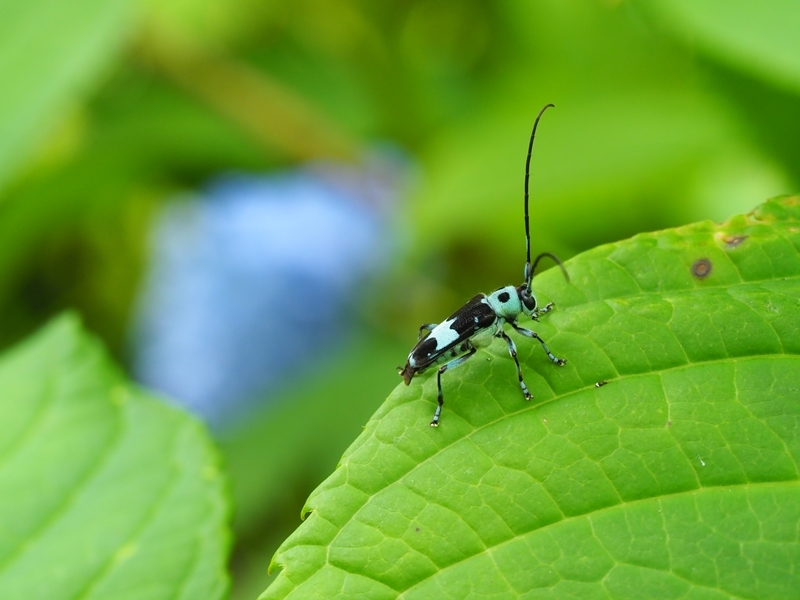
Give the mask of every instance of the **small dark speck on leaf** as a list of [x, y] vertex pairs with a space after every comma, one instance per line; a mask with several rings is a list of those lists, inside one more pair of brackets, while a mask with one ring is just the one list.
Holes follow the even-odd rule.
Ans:
[[711, 272], [712, 268], [712, 264], [710, 260], [706, 258], [701, 258], [696, 261], [693, 265], [691, 269], [693, 276], [699, 279], [703, 279], [707, 277]]
[[738, 246], [744, 242], [748, 237], [747, 235], [739, 235], [735, 236], [727, 236], [723, 238], [723, 240], [728, 248], [734, 248]]
[[672, 424], [671, 420], [668, 420], [666, 424], [667, 427], [671, 427]]
[[420, 532], [420, 528], [418, 527], [416, 527], [415, 529], [415, 533], [416, 531], [417, 533]]
[[608, 381], [604, 380], [602, 380], [595, 383], [595, 386], [599, 388], [608, 384]]

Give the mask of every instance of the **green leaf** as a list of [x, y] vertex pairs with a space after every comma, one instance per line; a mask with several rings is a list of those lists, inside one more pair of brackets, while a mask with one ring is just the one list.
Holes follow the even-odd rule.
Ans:
[[646, 0], [645, 4], [652, 7], [665, 23], [694, 45], [727, 64], [796, 93], [800, 92], [800, 37], [797, 32], [800, 21], [800, 4], [792, 0], [776, 0], [765, 5], [744, 0], [706, 0], [700, 3], [689, 0]]
[[0, 4], [0, 79], [3, 91], [0, 95], [0, 190], [68, 108], [110, 63], [124, 43], [132, 23], [134, 0], [67, 0], [56, 2], [45, 0], [29, 0], [25, 2], [2, 0]]
[[74, 317], [62, 317], [0, 359], [0, 554], [0, 587], [3, 597], [32, 599], [103, 598], [222, 598], [227, 587], [225, 568], [228, 540], [223, 484], [215, 453], [203, 429], [185, 414], [130, 386], [110, 363], [97, 342], [81, 333]]
[[555, 268], [536, 278], [535, 288], [558, 307], [535, 327], [556, 354], [570, 360], [563, 369], [550, 364], [538, 344], [524, 338], [516, 343], [533, 402], [524, 402], [505, 346], [500, 340], [444, 379], [445, 404], [439, 429], [428, 427], [435, 404], [435, 376], [423, 375], [394, 391], [345, 454], [338, 469], [310, 496], [308, 520], [281, 546], [273, 562], [284, 568], [263, 598], [667, 598], [792, 598], [800, 587], [800, 357], [800, 197], [776, 199], [721, 225], [703, 222], [599, 247], [569, 261], [570, 285]]

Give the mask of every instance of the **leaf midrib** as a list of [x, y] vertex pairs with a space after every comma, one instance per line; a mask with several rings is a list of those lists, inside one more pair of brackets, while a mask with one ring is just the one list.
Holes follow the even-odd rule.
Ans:
[[[134, 526], [124, 541], [119, 544], [119, 548], [123, 548], [139, 537], [159, 514], [159, 511], [162, 507], [162, 501], [175, 489], [180, 481], [180, 477], [176, 475], [168, 478], [166, 484], [150, 501], [150, 506], [141, 517], [139, 523]], [[124, 563], [116, 560], [116, 552], [109, 555], [104, 564], [97, 569], [86, 581], [83, 587], [75, 593], [75, 598], [89, 598], [98, 585]], [[164, 456], [174, 456], [174, 450], [178, 442], [179, 432], [176, 429], [164, 450]], [[111, 460], [120, 444], [116, 444], [114, 448], [109, 448], [107, 460]], [[122, 414], [120, 420], [123, 426], [127, 425], [129, 414]], [[89, 481], [82, 481], [80, 487], [76, 487], [75, 496], [81, 487], [86, 487]], [[172, 464], [170, 468], [174, 473], [181, 470]], [[125, 434], [121, 434], [120, 440], [124, 439]]]

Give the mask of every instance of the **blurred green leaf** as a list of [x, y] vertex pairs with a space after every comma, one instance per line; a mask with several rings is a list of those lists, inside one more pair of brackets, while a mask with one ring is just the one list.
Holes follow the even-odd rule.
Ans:
[[491, 348], [445, 378], [445, 404], [440, 428], [428, 427], [435, 404], [436, 376], [426, 376], [394, 391], [341, 460], [339, 467], [312, 495], [307, 504], [310, 517], [280, 548], [273, 562], [284, 568], [263, 598], [367, 597], [372, 598], [592, 597], [615, 598], [688, 597], [792, 598], [800, 585], [800, 357], [800, 197], [776, 199], [719, 226], [707, 221], [599, 247], [569, 261], [570, 285], [553, 269], [534, 282], [559, 308], [536, 327], [557, 354], [570, 360], [563, 369], [551, 365], [537, 343], [517, 343], [533, 402], [525, 404], [504, 345], [499, 339]]
[[0, 99], [0, 190], [67, 110], [112, 62], [125, 42], [133, 20], [135, 0], [73, 0], [58, 2], [35, 0], [23, 2], [4, 0], [0, 4], [0, 79], [3, 89]]
[[[627, 236], [675, 210], [674, 203], [665, 201], [673, 196], [675, 174], [691, 171], [730, 136], [732, 126], [724, 109], [711, 98], [690, 91], [659, 88], [641, 88], [598, 97], [579, 99], [571, 95], [553, 94], [556, 108], [546, 114], [539, 129], [531, 166], [531, 208], [534, 245], [551, 249], [553, 237], [577, 247]], [[515, 272], [521, 271], [519, 252], [522, 228], [522, 204], [525, 156], [533, 118], [540, 107], [509, 99], [500, 111], [496, 107], [440, 137], [425, 155], [430, 177], [414, 206], [425, 250], [445, 246], [455, 238], [467, 236], [485, 241], [493, 248], [509, 249], [516, 254]], [[640, 202], [644, 196], [657, 201], [656, 205]], [[518, 234], [508, 239], [510, 230]]]
[[662, 21], [690, 43], [722, 62], [753, 75], [767, 80], [781, 87], [800, 94], [800, 4], [793, 0], [775, 0], [766, 4], [743, 0], [707, 0], [700, 2], [689, 0], [643, 0], [644, 5], [653, 8]]
[[505, 3], [507, 38], [518, 47], [503, 70], [484, 80], [483, 100], [478, 108], [445, 124], [420, 153], [426, 179], [412, 206], [419, 231], [415, 251], [422, 259], [447, 250], [452, 263], [444, 276], [456, 279], [471, 275], [470, 289], [485, 288], [493, 271], [498, 281], [517, 280], [521, 271], [519, 247], [522, 239], [521, 206], [525, 153], [532, 120], [541, 106], [550, 101], [558, 107], [544, 118], [531, 165], [532, 242], [534, 250], [550, 250], [563, 257], [643, 231], [659, 229], [699, 219], [722, 220], [742, 207], [741, 193], [725, 196], [722, 182], [741, 180], [748, 190], [747, 208], [755, 197], [768, 197], [793, 191], [786, 183], [785, 171], [747, 138], [737, 113], [707, 84], [690, 51], [670, 41], [644, 17], [638, 5], [593, 2], [576, 5], [550, 0], [533, 3]]
[[84, 335], [74, 317], [62, 317], [0, 359], [0, 517], [0, 587], [3, 597], [56, 600], [62, 598], [222, 598], [227, 586], [225, 567], [228, 539], [223, 484], [214, 450], [199, 425], [179, 411], [130, 386], [109, 363], [98, 343]]

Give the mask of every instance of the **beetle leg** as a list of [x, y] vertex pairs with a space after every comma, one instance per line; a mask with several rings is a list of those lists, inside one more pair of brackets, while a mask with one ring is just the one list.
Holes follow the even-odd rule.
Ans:
[[555, 306], [553, 302], [550, 302], [544, 306], [536, 311], [538, 315], [545, 314], [546, 314], [552, 310]]
[[515, 322], [510, 322], [511, 326], [519, 333], [527, 337], [533, 338], [539, 341], [552, 362], [559, 366], [563, 366], [568, 361], [558, 358], [552, 353], [547, 345], [541, 337], [536, 332], [520, 327]]
[[522, 371], [517, 356], [516, 347], [512, 339], [501, 329], [497, 335], [505, 340], [508, 346], [508, 350], [516, 365], [519, 383], [524, 396], [528, 402], [532, 397], [523, 379]]
[[425, 323], [420, 326], [419, 330], [418, 341], [422, 339], [423, 337], [423, 332], [425, 331], [430, 332], [438, 325], [434, 323]]
[[433, 427], [438, 427], [441, 412], [443, 404], [443, 395], [441, 381], [441, 375], [448, 370], [458, 367], [465, 362], [475, 354], [477, 350], [475, 347], [470, 345], [469, 351], [465, 354], [450, 361], [438, 368], [437, 373], [437, 378], [438, 394], [437, 398], [438, 404], [432, 422], [429, 424]]

